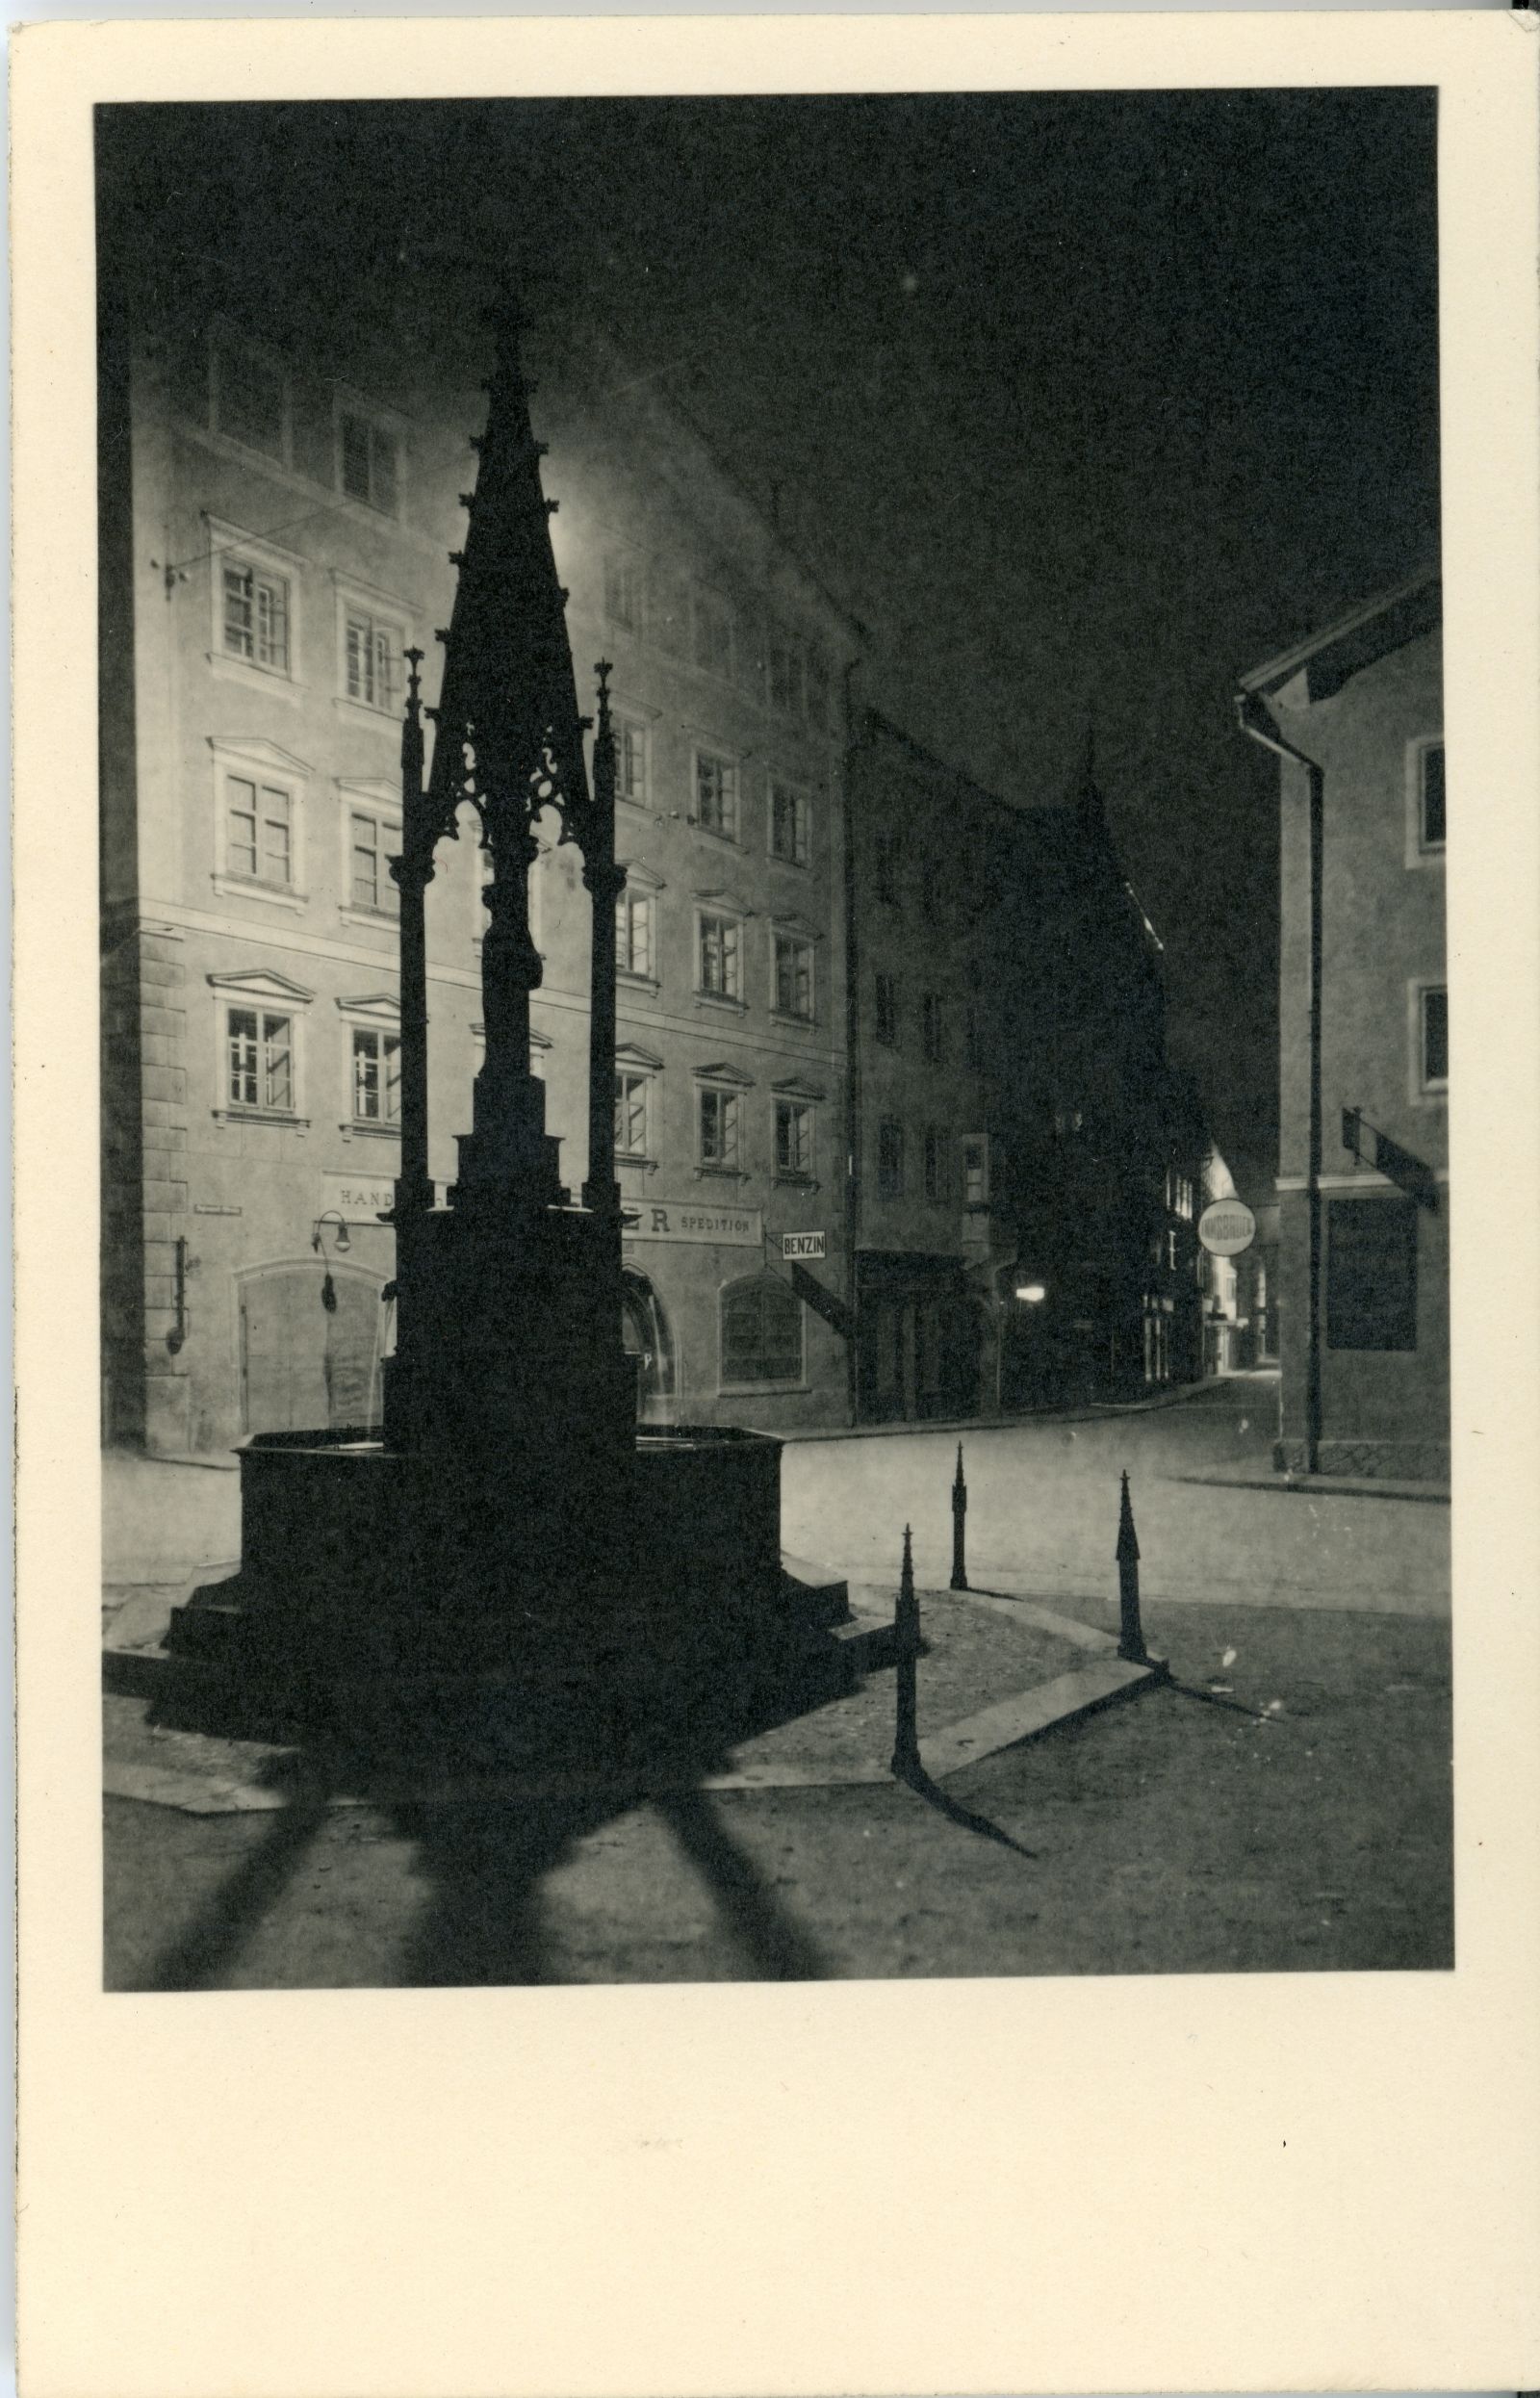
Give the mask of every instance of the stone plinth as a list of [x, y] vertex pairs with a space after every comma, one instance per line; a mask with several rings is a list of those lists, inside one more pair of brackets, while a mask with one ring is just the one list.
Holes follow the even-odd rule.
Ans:
[[[579, 1589], [549, 1560], [539, 1570], [510, 1543], [507, 1583], [494, 1593], [479, 1571], [467, 1587], [433, 1582], [413, 1546], [412, 1525], [421, 1508], [423, 1464], [375, 1440], [346, 1431], [256, 1435], [241, 1450], [243, 1564], [238, 1575], [196, 1591], [171, 1617], [168, 1652], [298, 1693], [373, 1678], [498, 1673], [538, 1689], [584, 1674], [615, 1686], [671, 1676], [700, 1685], [821, 1632], [847, 1615], [842, 1585], [794, 1579], [783, 1571], [780, 1549], [780, 1447], [774, 1437], [737, 1430], [677, 1428], [638, 1434], [629, 1427], [627, 1532], [606, 1585]], [[482, 1491], [484, 1509], [495, 1518], [505, 1489]]]

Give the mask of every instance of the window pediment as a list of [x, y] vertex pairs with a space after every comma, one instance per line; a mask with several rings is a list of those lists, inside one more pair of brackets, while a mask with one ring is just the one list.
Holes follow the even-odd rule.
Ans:
[[754, 1088], [754, 1078], [738, 1068], [726, 1061], [696, 1067], [693, 1071], [695, 1080], [744, 1090]]
[[645, 861], [618, 859], [616, 863], [625, 872], [628, 887], [654, 892], [666, 888], [665, 881]]
[[307, 778], [314, 772], [309, 764], [270, 740], [260, 736], [237, 737], [211, 735], [208, 738], [210, 748], [216, 759], [246, 764], [257, 764], [289, 777]]
[[698, 905], [745, 917], [752, 915], [754, 912], [739, 894], [730, 890], [716, 888], [695, 890], [693, 896]]
[[253, 969], [232, 973], [212, 972], [206, 977], [211, 987], [237, 996], [270, 999], [296, 1005], [308, 1005], [315, 996], [314, 992], [270, 969]]
[[774, 919], [773, 930], [778, 935], [811, 942], [818, 942], [823, 937], [820, 929], [798, 917], [778, 916]]
[[665, 1062], [661, 1057], [634, 1044], [624, 1044], [618, 1045], [615, 1051], [616, 1064], [635, 1070], [661, 1070]]
[[771, 1087], [775, 1096], [799, 1099], [811, 1103], [818, 1103], [826, 1100], [828, 1096], [825, 1088], [798, 1076], [776, 1081]]
[[398, 1001], [395, 993], [387, 991], [354, 997], [341, 997], [335, 1002], [339, 1012], [347, 1017], [398, 1024], [400, 1013]]
[[362, 802], [373, 810], [391, 812], [398, 820], [402, 810], [402, 795], [399, 786], [387, 780], [358, 780], [337, 777], [337, 787], [344, 798]]

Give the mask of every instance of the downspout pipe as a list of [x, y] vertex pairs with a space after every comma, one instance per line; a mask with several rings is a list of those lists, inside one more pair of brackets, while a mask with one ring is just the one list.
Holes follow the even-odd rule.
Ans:
[[860, 1235], [860, 1195], [862, 1122], [860, 1061], [860, 955], [856, 876], [856, 831], [854, 817], [860, 795], [858, 708], [854, 687], [860, 661], [852, 658], [843, 669], [844, 741], [841, 874], [844, 905], [846, 1096], [845, 1117], [844, 1231], [850, 1331], [846, 1343], [846, 1404], [849, 1422], [854, 1427], [859, 1417], [860, 1354], [863, 1334], [856, 1249]]
[[1309, 886], [1308, 1071], [1308, 1152], [1306, 1184], [1308, 1308], [1305, 1409], [1305, 1462], [1308, 1475], [1319, 1473], [1322, 1417], [1321, 1297], [1322, 1257], [1321, 1178], [1322, 1162], [1322, 972], [1324, 770], [1321, 764], [1283, 737], [1259, 695], [1244, 689], [1235, 695], [1239, 730], [1279, 758], [1305, 769], [1308, 785]]

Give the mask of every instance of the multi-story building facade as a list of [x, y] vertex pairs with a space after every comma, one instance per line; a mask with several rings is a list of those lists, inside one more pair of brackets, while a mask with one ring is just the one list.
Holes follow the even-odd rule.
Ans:
[[1242, 680], [1241, 726], [1280, 756], [1282, 834], [1281, 1066], [1278, 1225], [1282, 1342], [1280, 1464], [1289, 1469], [1445, 1480], [1449, 1461], [1449, 1019], [1444, 892], [1446, 820], [1439, 577], [1430, 571], [1364, 606]]
[[[103, 273], [101, 677], [104, 948], [104, 1412], [109, 1433], [171, 1453], [221, 1447], [253, 1431], [377, 1420], [394, 1239], [381, 1221], [398, 1165], [396, 886], [404, 653], [425, 647], [424, 697], [437, 690], [433, 629], [448, 623], [484, 364], [427, 297], [337, 295], [328, 313], [254, 297], [215, 262], [164, 282], [145, 247], [108, 251]], [[842, 692], [856, 633], [682, 419], [592, 335], [532, 344], [555, 548], [581, 691], [608, 657], [620, 740], [618, 1166], [627, 1212], [627, 1338], [640, 1354], [644, 1414], [764, 1426], [843, 1420], [847, 1406], [846, 1304]], [[532, 1037], [569, 1186], [585, 1173], [589, 903], [573, 851], [551, 840], [531, 872], [533, 930], [545, 963]], [[432, 1173], [449, 1184], [479, 1052], [480, 861], [472, 840], [442, 853], [428, 898]]]
[[1120, 1394], [1201, 1371], [1194, 1194], [1205, 1143], [1194, 1101], [1167, 1065], [1160, 945], [1119, 865], [1093, 781], [1066, 807], [1014, 808], [970, 783], [871, 710], [858, 723], [849, 771], [852, 1154], [859, 1413], [867, 1418], [955, 1415]]

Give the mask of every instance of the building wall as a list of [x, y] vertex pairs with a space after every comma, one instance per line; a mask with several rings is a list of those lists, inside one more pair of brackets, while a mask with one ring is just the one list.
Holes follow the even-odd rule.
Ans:
[[[403, 348], [339, 309], [322, 354], [249, 329], [228, 293], [160, 315], [141, 292], [124, 307], [136, 336], [105, 396], [112, 503], [104, 520], [104, 1413], [109, 1433], [166, 1451], [217, 1448], [279, 1419], [375, 1421], [394, 1239], [378, 1219], [398, 1169], [398, 1139], [354, 1108], [353, 1033], [390, 1040], [397, 1020], [397, 930], [388, 878], [360, 897], [353, 817], [372, 815], [380, 868], [398, 832], [401, 648], [424, 647], [424, 697], [435, 697], [462, 489], [472, 483], [481, 360], [433, 338]], [[614, 358], [569, 345], [540, 360], [537, 410], [580, 693], [593, 690], [592, 660], [611, 658], [618, 709], [644, 736], [645, 780], [620, 806], [619, 847], [654, 906], [651, 970], [622, 988], [619, 1041], [655, 1060], [647, 1161], [621, 1169], [625, 1199], [641, 1210], [627, 1261], [660, 1301], [674, 1354], [648, 1411], [664, 1417], [775, 1425], [842, 1420], [848, 1380], [843, 1341], [802, 1303], [801, 1369], [745, 1388], [723, 1383], [719, 1294], [750, 1274], [790, 1284], [781, 1232], [822, 1227], [826, 1255], [808, 1269], [843, 1297], [843, 917], [836, 896], [843, 839], [839, 703], [852, 632], [682, 425], [650, 394], [626, 401]], [[544, 820], [531, 906], [547, 976], [533, 1007], [534, 1050], [571, 1188], [586, 1173], [588, 902], [576, 854]], [[478, 1055], [480, 875], [473, 826], [441, 849], [427, 905], [432, 1173], [449, 1184]], [[282, 1107], [232, 1105], [229, 1008], [290, 1026], [291, 1076]], [[284, 667], [231, 655], [225, 618], [227, 563], [287, 593]], [[284, 794], [288, 870], [253, 877], [233, 848], [229, 778]], [[704, 903], [738, 912], [743, 979], [735, 1004], [699, 993], [697, 911]], [[737, 1096], [741, 1152], [731, 1175], [703, 1167], [697, 1123], [703, 1074]], [[696, 820], [694, 755], [704, 746], [731, 761], [739, 781], [734, 838], [715, 838]], [[277, 377], [285, 401], [278, 456], [229, 430], [244, 371]], [[791, 925], [813, 956], [810, 1013], [787, 1018], [772, 1006], [772, 931]], [[374, 426], [388, 461], [376, 503], [343, 487], [341, 411]], [[779, 1176], [773, 1150], [778, 1084], [813, 1112], [808, 1171]], [[770, 787], [794, 783], [808, 803], [806, 859], [771, 855]], [[348, 696], [348, 614], [377, 625], [390, 683]], [[730, 1217], [734, 1238], [653, 1238], [660, 1210], [675, 1233]], [[617, 554], [634, 561], [633, 599], [622, 606], [611, 570]]]
[[[1446, 966], [1443, 850], [1419, 847], [1415, 815], [1416, 761], [1423, 744], [1443, 737], [1440, 637], [1432, 631], [1365, 666], [1328, 697], [1311, 698], [1308, 669], [1278, 692], [1272, 705], [1285, 735], [1323, 766], [1322, 1469], [1441, 1479], [1448, 1472], [1449, 1374], [1447, 1089], [1424, 1089], [1421, 1070], [1417, 993], [1424, 986], [1445, 987]], [[1279, 1220], [1282, 1341], [1282, 1459], [1296, 1468], [1304, 1461], [1308, 1305], [1308, 784], [1303, 769], [1285, 764], [1282, 790], [1282, 977]], [[1335, 1202], [1411, 1211], [1415, 1229], [1415, 1345], [1371, 1350], [1332, 1340]], [[1391, 1140], [1416, 1172], [1430, 1204], [1419, 1204], [1373, 1164], [1373, 1133]], [[1343, 1110], [1359, 1109], [1365, 1125], [1359, 1160], [1342, 1144]]]

